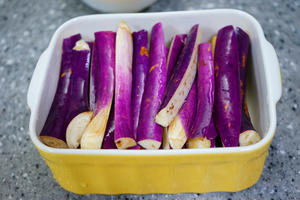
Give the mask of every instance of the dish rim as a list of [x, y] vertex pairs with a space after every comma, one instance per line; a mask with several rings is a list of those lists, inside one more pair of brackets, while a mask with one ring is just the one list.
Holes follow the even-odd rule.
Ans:
[[[236, 153], [244, 153], [258, 150], [270, 142], [275, 134], [276, 124], [276, 104], [278, 100], [273, 103], [272, 98], [269, 94], [267, 98], [270, 119], [270, 123], [265, 135], [261, 141], [253, 145], [242, 147], [228, 147], [204, 149], [179, 149], [165, 150], [161, 149], [157, 150], [130, 150], [108, 149], [97, 149], [93, 150], [87, 149], [61, 149], [49, 147], [42, 143], [39, 139], [35, 131], [35, 128], [37, 116], [37, 109], [29, 105], [31, 111], [29, 127], [29, 135], [34, 145], [40, 150], [44, 152], [56, 154], [88, 155], [124, 155], [131, 156], [129, 155], [150, 156], [175, 155], [198, 154], [213, 154]], [[237, 14], [242, 15], [247, 18], [254, 25], [257, 32], [260, 48], [264, 50], [264, 45], [268, 42], [265, 37], [261, 26], [255, 18], [246, 12], [234, 9], [211, 9], [207, 10], [183, 11], [162, 12], [142, 13], [131, 13], [109, 14], [99, 14], [82, 16], [70, 19], [63, 24], [55, 31], [47, 48], [40, 57], [47, 56], [54, 47], [56, 41], [65, 27], [72, 23], [76, 23], [81, 20], [89, 20], [95, 18], [100, 18], [104, 16], [108, 18], [110, 17], [114, 18], [132, 16], [136, 17], [143, 16], [158, 16], [179, 14], [183, 16], [187, 14], [193, 14], [200, 13], [213, 14], [217, 12], [222, 12], [226, 14]], [[31, 81], [29, 89], [35, 86], [31, 86], [32, 80]], [[40, 93], [39, 96], [34, 98], [42, 98]], [[28, 91], [28, 102], [30, 97]], [[268, 94], [270, 88], [267, 87]], [[40, 99], [36, 102], [40, 103]]]

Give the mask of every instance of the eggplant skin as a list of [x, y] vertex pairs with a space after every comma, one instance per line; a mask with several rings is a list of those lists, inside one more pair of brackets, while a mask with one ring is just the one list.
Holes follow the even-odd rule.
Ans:
[[96, 42], [94, 43], [92, 60], [90, 78], [90, 101], [94, 108], [93, 113], [93, 118], [85, 130], [80, 141], [81, 149], [97, 149], [101, 148], [106, 128], [110, 113], [114, 92], [114, 87], [115, 55], [115, 47], [116, 33], [111, 31], [102, 31], [94, 33]]
[[254, 130], [254, 128], [252, 124], [248, 110], [246, 99], [245, 97], [246, 93], [246, 85], [247, 69], [248, 53], [250, 45], [250, 40], [248, 35], [244, 30], [237, 26], [236, 31], [238, 44], [239, 58], [240, 81], [240, 83], [241, 91], [240, 89], [242, 106], [241, 129], [241, 133], [248, 130]]
[[210, 43], [201, 43], [198, 48], [198, 61], [197, 66], [198, 70], [197, 79], [197, 110], [193, 125], [191, 129], [191, 133], [190, 138], [198, 137], [206, 137], [210, 124], [214, 102], [214, 66], [212, 52], [212, 47]]
[[93, 49], [93, 53], [91, 65], [90, 82], [90, 104], [94, 112], [94, 117], [98, 113], [100, 109], [110, 104], [113, 98], [114, 90], [114, 85], [115, 77], [114, 79], [115, 63], [115, 43], [116, 33], [111, 31], [101, 31], [95, 33], [95, 43]]
[[134, 138], [137, 139], [137, 129], [138, 125], [141, 106], [142, 99], [144, 91], [145, 83], [146, 76], [149, 69], [149, 65], [148, 40], [148, 32], [144, 30], [139, 30], [141, 31], [135, 32], [132, 34], [133, 38], [133, 62], [132, 71], [133, 75], [132, 86], [132, 108], [133, 128]]
[[[114, 108], [112, 105], [111, 109], [109, 117], [107, 124], [105, 133], [102, 144], [102, 149], [117, 149], [117, 148], [114, 141], [114, 133], [115, 127], [114, 112]], [[113, 105], [114, 103], [111, 104]]]
[[84, 112], [89, 110], [89, 102], [88, 98], [89, 90], [89, 77], [90, 55], [90, 50], [81, 50], [79, 51], [73, 50], [72, 57], [72, 70], [71, 81], [72, 85], [71, 86], [70, 97], [71, 99], [69, 105], [69, 110], [66, 121], [67, 124], [76, 116], [80, 113]]
[[211, 119], [208, 130], [205, 137], [206, 137], [211, 140], [215, 140], [215, 139], [218, 135], [218, 133], [214, 124], [213, 119], [212, 117]]
[[39, 136], [49, 136], [66, 142], [66, 129], [68, 125], [66, 115], [69, 111], [69, 107], [71, 99], [71, 94], [72, 83], [71, 78], [73, 70], [72, 65], [72, 57], [74, 51], [73, 48], [77, 42], [81, 39], [80, 33], [66, 38], [63, 40], [62, 51], [62, 56], [60, 72], [59, 77], [58, 84], [54, 98], [47, 118], [43, 128]]
[[250, 44], [250, 40], [248, 34], [241, 29], [242, 28], [237, 27], [236, 30], [237, 39], [238, 43], [239, 61], [240, 80], [241, 92], [241, 102], [243, 103], [245, 99], [246, 80], [247, 70], [248, 53]]
[[169, 80], [175, 65], [178, 60], [180, 54], [184, 46], [186, 37], [187, 37], [187, 34], [178, 34], [180, 35], [175, 35], [172, 40], [170, 48], [168, 53], [167, 60], [167, 81]]
[[99, 79], [98, 80], [97, 76], [99, 77], [100, 75], [100, 70], [98, 62], [98, 57], [97, 52], [98, 54], [97, 46], [94, 42], [92, 50], [91, 63], [89, 78], [89, 104], [90, 110], [95, 111], [96, 107], [96, 100], [100, 94], [98, 91], [98, 87], [100, 87]]
[[215, 139], [210, 139], [211, 144], [210, 148], [216, 148], [216, 144]]
[[160, 144], [162, 140], [162, 136], [163, 128], [154, 121], [156, 115], [161, 105], [166, 85], [166, 63], [165, 44], [163, 28], [161, 23], [156, 23], [152, 29], [151, 36], [150, 48], [149, 57], [149, 68], [146, 79], [144, 92], [141, 105], [140, 118], [137, 131], [137, 140], [141, 146], [140, 142], [148, 139], [157, 141]]
[[215, 93], [214, 114], [213, 116], [215, 125], [220, 135], [222, 142], [225, 147], [233, 147], [238, 146], [239, 141], [239, 137], [241, 125], [241, 105], [240, 84], [239, 63], [238, 50], [237, 37], [233, 26], [226, 26], [218, 31], [214, 57], [215, 65]]
[[181, 108], [178, 113], [178, 115], [186, 133], [186, 136], [189, 137], [189, 131], [194, 120], [196, 112], [197, 104], [197, 90], [196, 81], [194, 81], [190, 90], [187, 97], [185, 102]]

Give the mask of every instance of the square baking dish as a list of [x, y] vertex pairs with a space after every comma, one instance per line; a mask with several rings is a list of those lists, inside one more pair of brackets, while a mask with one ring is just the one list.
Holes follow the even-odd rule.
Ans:
[[[218, 191], [239, 191], [254, 185], [258, 180], [262, 172], [265, 160], [268, 154], [268, 148], [275, 133], [276, 125], [276, 104], [281, 96], [281, 83], [279, 63], [273, 46], [266, 40], [260, 24], [250, 15], [242, 11], [230, 9], [209, 10], [131, 14], [108, 14], [77, 17], [68, 21], [58, 28], [52, 38], [48, 47], [41, 56], [37, 64], [29, 87], [27, 99], [31, 112], [29, 127], [29, 133], [33, 143], [51, 170], [54, 177], [61, 186], [69, 191], [80, 194], [96, 193], [111, 194], [134, 193], [138, 194], [157, 193], [172, 193], [195, 192], [200, 193]], [[249, 110], [254, 126], [263, 138], [259, 143], [250, 146], [227, 148], [170, 150], [103, 150], [57, 149], [46, 146], [40, 142], [38, 136], [46, 119], [55, 94], [59, 75], [62, 43], [63, 38], [80, 32], [84, 40], [94, 40], [93, 33], [102, 30], [115, 30], [121, 21], [126, 21], [133, 31], [143, 29], [150, 30], [155, 23], [162, 22], [164, 28], [166, 41], [170, 41], [172, 36], [179, 33], [186, 33], [195, 24], [199, 24], [202, 28], [202, 42], [207, 42], [222, 26], [231, 25], [242, 27], [249, 35], [251, 40], [251, 59], [248, 76], [247, 99], [249, 106]]]

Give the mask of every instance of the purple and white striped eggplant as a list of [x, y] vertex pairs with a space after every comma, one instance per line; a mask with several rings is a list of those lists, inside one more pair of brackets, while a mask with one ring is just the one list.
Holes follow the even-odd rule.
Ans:
[[93, 49], [92, 64], [91, 68], [90, 91], [90, 95], [95, 97], [95, 102], [94, 117], [88, 125], [82, 136], [80, 144], [82, 149], [100, 149], [102, 145], [103, 140], [112, 103], [114, 91], [114, 79], [115, 57], [115, 43], [116, 33], [109, 31], [95, 32], [95, 41]]
[[132, 81], [132, 64], [133, 46], [132, 35], [129, 28], [125, 22], [121, 22], [119, 26], [117, 31], [116, 42], [116, 75], [115, 98], [115, 129], [114, 138], [117, 148], [122, 149], [126, 149], [135, 146], [136, 144], [134, 137], [132, 122], [131, 109]]

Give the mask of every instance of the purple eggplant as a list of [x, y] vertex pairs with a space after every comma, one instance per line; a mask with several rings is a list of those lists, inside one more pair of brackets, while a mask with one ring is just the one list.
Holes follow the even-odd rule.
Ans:
[[114, 141], [114, 132], [115, 128], [114, 111], [114, 107], [112, 106], [109, 117], [106, 128], [105, 134], [103, 139], [102, 148], [103, 149], [117, 149], [117, 148]]
[[238, 146], [240, 129], [241, 125], [241, 108], [240, 83], [238, 49], [237, 39], [235, 31], [233, 26], [227, 26], [218, 31], [216, 43], [214, 59], [215, 59], [215, 97], [214, 112], [213, 117], [216, 128], [220, 135], [222, 142], [225, 147], [233, 147]]
[[147, 31], [143, 30], [141, 30], [141, 31], [133, 33], [133, 64], [132, 68], [133, 72], [132, 89], [132, 110], [133, 126], [133, 130], [134, 138], [137, 139], [137, 131], [138, 125], [141, 106], [142, 98], [144, 92], [145, 82], [146, 76], [149, 69], [148, 68], [148, 35]]
[[182, 34], [178, 35], [175, 35], [172, 40], [171, 43], [167, 58], [166, 69], [167, 67], [167, 81], [170, 79], [171, 73], [177, 61], [181, 51], [184, 45], [185, 40], [187, 36], [186, 34]]
[[189, 131], [190, 129], [196, 113], [197, 103], [197, 90], [196, 83], [194, 80], [194, 82], [185, 102], [179, 111], [177, 115], [168, 127], [168, 140], [170, 144], [170, 146], [174, 149], [181, 149], [184, 145], [186, 142], [189, 135]]
[[205, 137], [209, 139], [210, 140], [215, 140], [215, 139], [218, 135], [216, 128], [213, 121], [213, 119], [212, 117], [209, 125], [208, 130]]
[[187, 142], [187, 147], [190, 148], [211, 148], [216, 147], [215, 141], [218, 134], [215, 127], [212, 118], [211, 120], [205, 137], [200, 134], [195, 134], [200, 136], [192, 138], [189, 138]]
[[89, 90], [88, 92], [89, 82], [88, 83], [89, 77], [90, 55], [90, 48], [88, 44], [83, 40], [79, 40], [73, 49], [72, 58], [72, 62], [71, 66], [72, 66], [71, 84], [71, 89], [69, 93], [71, 99], [69, 103], [69, 110], [66, 116], [67, 123], [71, 121], [76, 115], [82, 112], [89, 110], [89, 103], [88, 98]]
[[163, 127], [167, 127], [175, 117], [183, 104], [191, 88], [193, 82], [195, 78], [197, 68], [196, 64], [197, 60], [197, 49], [201, 39], [201, 33], [199, 25], [192, 26], [192, 28], [188, 36], [187, 35], [186, 43], [180, 55], [178, 63], [173, 70], [173, 74], [168, 82], [164, 97], [163, 103], [159, 112], [156, 116], [155, 121]]
[[191, 129], [191, 133], [190, 138], [199, 137], [206, 137], [209, 127], [212, 116], [212, 112], [214, 103], [214, 69], [212, 52], [211, 43], [203, 43], [199, 45], [198, 52], [198, 64], [197, 87], [197, 109], [195, 118]]
[[[80, 105], [89, 105], [88, 98], [88, 93], [89, 67], [89, 63], [91, 62], [87, 62], [85, 67], [79, 67], [76, 71], [77, 76], [75, 76], [74, 83], [73, 87], [78, 89], [72, 89], [71, 91], [72, 95], [72, 99], [70, 107], [74, 108], [70, 110], [69, 116], [68, 114], [69, 119], [72, 119], [68, 125], [66, 132], [66, 141], [69, 148], [79, 148], [81, 138], [87, 126], [91, 120], [93, 115], [93, 111], [85, 111], [91, 107], [87, 106], [84, 110], [76, 109], [76, 107], [80, 107]], [[91, 53], [93, 49], [93, 42], [85, 42], [81, 40], [76, 43], [76, 47], [72, 48], [78, 51], [74, 53], [73, 57], [78, 60], [78, 63], [82, 63], [81, 66], [85, 65], [84, 64], [85, 57], [90, 61], [90, 53], [89, 57], [84, 56], [84, 51], [81, 50], [89, 49]], [[81, 80], [86, 80], [84, 85], [81, 82]]]
[[99, 68], [98, 68], [94, 66], [99, 66], [98, 56], [95, 55], [99, 52], [98, 51], [94, 41], [92, 51], [91, 63], [89, 79], [89, 104], [90, 110], [95, 111], [96, 107], [97, 100], [101, 95], [99, 94], [99, 90], [98, 88], [100, 87], [99, 80], [95, 77], [99, 76], [100, 71]]
[[210, 140], [211, 144], [210, 148], [216, 148], [216, 143], [215, 139], [212, 139]]
[[246, 80], [247, 69], [247, 65], [248, 53], [250, 42], [248, 34], [238, 27], [236, 30], [237, 39], [238, 43], [239, 61], [240, 80], [241, 92], [241, 102], [243, 103], [245, 99]]
[[140, 118], [137, 131], [137, 140], [139, 145], [146, 149], [158, 149], [161, 145], [163, 128], [156, 123], [155, 123], [154, 119], [161, 105], [166, 85], [166, 63], [165, 44], [163, 28], [161, 23], [156, 23], [152, 29], [151, 36], [150, 48], [149, 59], [149, 68], [146, 79], [144, 93], [143, 95], [140, 113]]
[[[88, 78], [89, 62], [89, 58], [90, 52], [88, 48], [78, 50], [74, 49], [77, 43], [81, 38], [80, 34], [77, 34], [63, 40], [62, 53], [62, 57], [61, 66], [57, 90], [46, 121], [40, 135], [40, 138], [42, 142], [49, 146], [59, 148], [67, 148], [66, 139], [66, 132], [67, 126], [72, 119], [72, 116], [86, 110], [88, 105], [86, 101], [88, 96], [84, 97], [88, 83], [86, 78]], [[79, 84], [83, 84], [81, 88], [77, 88]], [[77, 73], [80, 71], [82, 74]], [[72, 98], [76, 98], [73, 100]]]
[[125, 22], [121, 22], [119, 26], [117, 31], [116, 42], [116, 72], [115, 101], [115, 129], [114, 138], [116, 145], [118, 149], [126, 149], [132, 147], [136, 145], [133, 132], [133, 128], [131, 112], [131, 106], [132, 84], [132, 64], [133, 46], [132, 35], [129, 28]]
[[[239, 145], [242, 146], [246, 146], [257, 143], [258, 142], [261, 140], [261, 136], [258, 133], [254, 128], [250, 119], [250, 116], [247, 115], [245, 110], [243, 108], [242, 112], [241, 125], [241, 132], [239, 136]], [[244, 106], [247, 107], [246, 103]]]
[[210, 148], [211, 146], [211, 148], [216, 147], [215, 141], [217, 136], [218, 136], [218, 134], [213, 121], [213, 117], [210, 122], [210, 123], [206, 136], [206, 138], [210, 140], [211, 144]]
[[[78, 40], [76, 44], [73, 49], [72, 58], [72, 65], [71, 85], [70, 94], [69, 109], [66, 115], [65, 114], [66, 119], [65, 123], [68, 125], [66, 131], [66, 141], [69, 148], [76, 148], [79, 146], [79, 142], [84, 130], [87, 125], [88, 121], [91, 117], [90, 112], [88, 112], [89, 107], [88, 94], [89, 75], [90, 55], [90, 47], [86, 41], [82, 40]], [[75, 121], [73, 119], [80, 113], [85, 113], [77, 117]], [[78, 119], [81, 122], [77, 123]], [[69, 126], [71, 123], [71, 129]]]
[[115, 57], [115, 43], [116, 33], [109, 31], [95, 32], [95, 41], [93, 49], [90, 84], [90, 97], [94, 96], [96, 100], [90, 100], [95, 102], [94, 112], [94, 116], [82, 136], [80, 144], [82, 149], [100, 149], [102, 145], [103, 138], [104, 136], [109, 115], [111, 108], [114, 91], [114, 79]]
[[248, 34], [241, 29], [242, 28], [237, 27], [236, 30], [238, 44], [239, 58], [240, 81], [241, 93], [242, 110], [241, 117], [241, 132], [239, 138], [239, 142], [240, 146], [245, 146], [256, 143], [261, 139], [259, 135], [255, 130], [252, 124], [248, 110], [248, 109], [245, 96], [246, 92], [246, 85], [247, 65], [248, 53], [250, 44], [250, 40]]
[[[209, 129], [207, 133], [207, 136], [211, 142], [211, 148], [217, 147], [216, 146], [216, 137], [219, 135], [217, 131], [213, 121], [213, 116], [212, 119], [211, 118]], [[215, 48], [217, 35], [214, 35], [211, 39], [210, 44], [211, 42], [212, 50], [212, 54], [214, 58], [214, 56]]]
[[189, 136], [190, 138], [187, 143], [187, 148], [210, 148], [212, 143], [217, 135], [212, 119], [212, 110], [214, 102], [214, 69], [212, 51], [212, 47], [210, 43], [203, 43], [199, 45], [198, 52], [198, 64], [197, 87], [197, 109], [194, 121], [190, 132], [191, 132]]
[[70, 98], [69, 105], [69, 109], [65, 116], [65, 123], [68, 125], [66, 131], [66, 141], [69, 148], [76, 148], [79, 146], [79, 142], [84, 130], [88, 123], [91, 118], [91, 112], [88, 111], [89, 107], [88, 96], [88, 84], [89, 76], [90, 54], [90, 47], [88, 43], [83, 40], [78, 40], [73, 48], [72, 59], [72, 73], [70, 81], [71, 81]]

